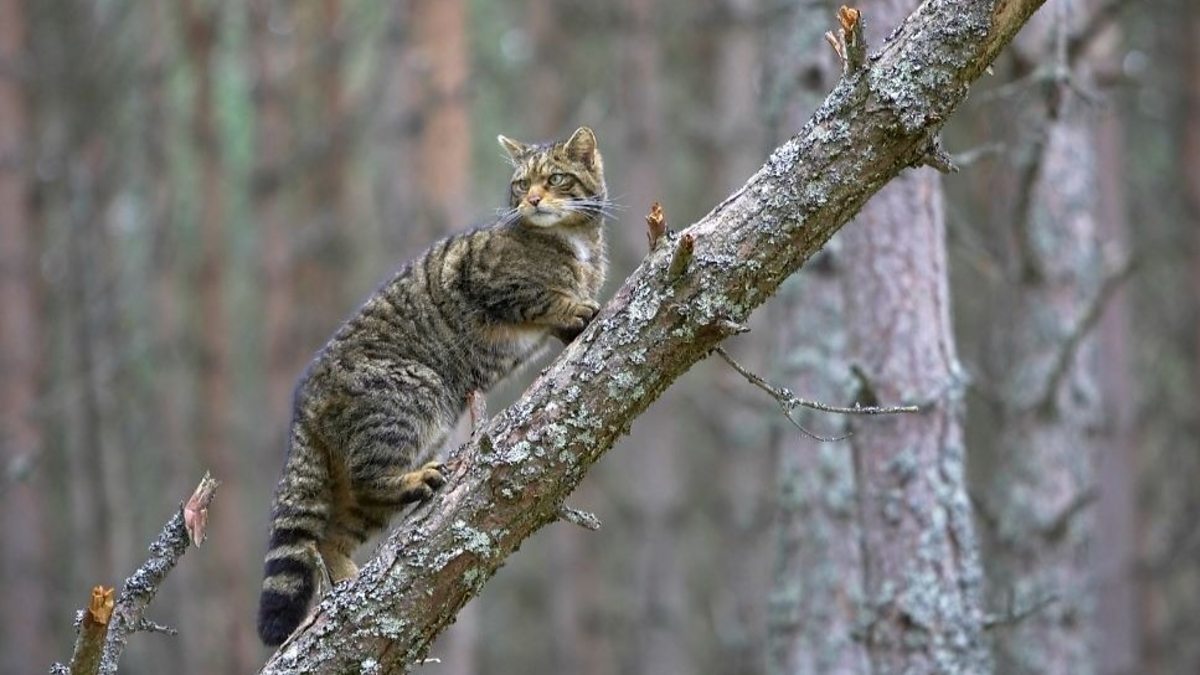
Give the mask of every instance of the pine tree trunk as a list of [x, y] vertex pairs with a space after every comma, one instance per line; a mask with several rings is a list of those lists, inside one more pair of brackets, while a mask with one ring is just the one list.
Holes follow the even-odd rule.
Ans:
[[[769, 601], [767, 671], [773, 675], [870, 672], [866, 651], [855, 635], [862, 602], [862, 564], [853, 457], [847, 441], [825, 443], [807, 437], [785, 421], [778, 421], [775, 488], [778, 516], [773, 576]], [[782, 284], [777, 300], [767, 307], [768, 325], [774, 333], [774, 365], [769, 371], [803, 396], [831, 402], [847, 402], [854, 394], [846, 361], [845, 304], [841, 288], [845, 274], [843, 234], [838, 234], [793, 278]], [[774, 136], [798, 126], [820, 102], [819, 96], [837, 79], [839, 63], [821, 36], [823, 23], [832, 13], [831, 7], [797, 2], [786, 20], [777, 27], [768, 54], [765, 101], [766, 116]], [[841, 416], [795, 413], [805, 427], [825, 436], [843, 436], [848, 422]]]
[[0, 0], [0, 62], [6, 66], [0, 73], [0, 215], [0, 304], [4, 313], [0, 325], [0, 459], [0, 540], [0, 590], [9, 608], [1, 621], [3, 637], [0, 641], [0, 671], [19, 673], [40, 672], [51, 659], [51, 631], [46, 600], [50, 597], [47, 570], [49, 556], [43, 493], [46, 482], [36, 473], [43, 442], [36, 413], [42, 359], [43, 329], [39, 310], [38, 251], [35, 218], [31, 203], [32, 123], [24, 72], [28, 63], [26, 15], [23, 0]]
[[866, 631], [864, 640], [874, 673], [988, 673], [991, 669], [982, 630], [982, 575], [964, 476], [965, 450], [962, 438], [962, 375], [957, 359], [949, 311], [941, 178], [929, 168], [903, 174], [877, 194], [843, 236], [848, 359], [866, 374], [859, 401], [920, 402], [923, 413], [860, 421], [851, 426], [860, 520]]
[[221, 26], [220, 9], [203, 0], [181, 0], [183, 41], [195, 88], [190, 133], [199, 165], [199, 205], [198, 222], [200, 246], [195, 292], [199, 298], [200, 336], [199, 385], [195, 434], [198, 454], [214, 476], [223, 481], [220, 512], [214, 513], [210, 525], [210, 538], [221, 543], [215, 559], [207, 558], [206, 574], [216, 583], [207, 598], [198, 598], [205, 606], [206, 623], [221, 627], [210, 634], [205, 651], [209, 658], [207, 668], [223, 672], [246, 672], [254, 667], [257, 648], [253, 643], [250, 577], [238, 573], [250, 562], [248, 533], [245, 526], [243, 470], [232, 445], [231, 422], [230, 349], [231, 327], [225, 289], [225, 266], [229, 257], [225, 231], [225, 189], [222, 183], [221, 137], [217, 124], [214, 52]]
[[[1102, 443], [1101, 403], [1096, 374], [1093, 308], [1103, 310], [1105, 277], [1116, 273], [1117, 262], [1103, 256], [1095, 206], [1098, 185], [1094, 116], [1065, 84], [1054, 84], [1031, 107], [1026, 99], [1019, 103], [1023, 131], [1032, 139], [1016, 203], [1026, 210], [1013, 213], [1013, 286], [1001, 299], [989, 331], [995, 338], [993, 358], [999, 375], [999, 428], [982, 504], [987, 529], [984, 539], [990, 601], [995, 608], [1020, 610], [1053, 597], [1057, 600], [1018, 622], [997, 631], [995, 645], [998, 670], [1007, 673], [1085, 674], [1095, 672], [1094, 589], [1090, 551], [1094, 543], [1097, 446]], [[1018, 40], [1018, 52], [1028, 64], [1058, 63], [1067, 57], [1060, 44], [1061, 33], [1087, 17], [1057, 0], [1030, 24], [1035, 29]], [[1071, 76], [1083, 77], [1087, 66]]]

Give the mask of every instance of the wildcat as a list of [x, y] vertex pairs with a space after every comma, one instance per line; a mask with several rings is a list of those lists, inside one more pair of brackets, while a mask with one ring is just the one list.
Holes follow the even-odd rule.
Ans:
[[463, 412], [469, 393], [486, 390], [533, 356], [552, 335], [565, 343], [579, 335], [600, 308], [596, 300], [608, 266], [602, 228], [609, 209], [601, 158], [593, 130], [582, 126], [565, 141], [528, 145], [503, 136], [497, 138], [514, 165], [506, 209], [489, 225], [441, 240], [397, 272], [344, 323], [310, 363], [295, 392], [288, 456], [274, 498], [258, 620], [258, 633], [266, 645], [280, 645], [302, 621], [314, 596], [321, 564], [335, 583], [358, 573], [351, 554], [405, 504], [426, 499], [445, 482], [442, 464], [429, 460], [449, 428]]

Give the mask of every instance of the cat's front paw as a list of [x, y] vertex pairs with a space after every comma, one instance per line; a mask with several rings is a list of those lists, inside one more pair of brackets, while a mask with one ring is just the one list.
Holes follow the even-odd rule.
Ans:
[[590, 300], [583, 300], [574, 304], [572, 309], [573, 313], [573, 318], [580, 322], [580, 328], [585, 327], [589, 324], [599, 311], [600, 305], [594, 301]]
[[568, 313], [568, 319], [561, 325], [556, 327], [555, 334], [564, 344], [572, 341], [589, 325], [599, 311], [599, 304], [591, 300], [584, 300], [571, 303]]
[[432, 497], [434, 491], [446, 484], [446, 479], [443, 474], [445, 467], [443, 463], [434, 461], [427, 463], [419, 469], [400, 475], [401, 488], [399, 498], [402, 503], [424, 501]]

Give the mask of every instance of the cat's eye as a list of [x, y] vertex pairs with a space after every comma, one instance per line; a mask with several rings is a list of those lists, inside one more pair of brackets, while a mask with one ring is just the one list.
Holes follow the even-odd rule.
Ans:
[[563, 187], [569, 184], [572, 177], [564, 173], [552, 173], [548, 179], [548, 184], [553, 187]]
[[522, 193], [526, 192], [530, 188], [530, 183], [529, 179], [520, 179], [513, 182], [513, 186], [515, 191]]

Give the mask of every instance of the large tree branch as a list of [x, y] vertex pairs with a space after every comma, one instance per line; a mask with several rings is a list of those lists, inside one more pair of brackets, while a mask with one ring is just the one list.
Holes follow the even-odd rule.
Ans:
[[[682, 235], [662, 239], [595, 321], [530, 388], [519, 401], [499, 415], [457, 456], [463, 460], [445, 488], [402, 523], [355, 579], [337, 586], [323, 601], [315, 615], [265, 666], [262, 673], [394, 672], [423, 659], [431, 643], [523, 540], [557, 518], [563, 501], [594, 463], [677, 376], [706, 356], [861, 207], [872, 194], [908, 166], [919, 165], [929, 153], [939, 128], [966, 96], [969, 83], [979, 76], [1043, 0], [926, 0], [861, 69], [849, 71], [799, 134], [776, 150], [750, 181]], [[690, 255], [675, 255], [679, 245], [691, 245]]]

